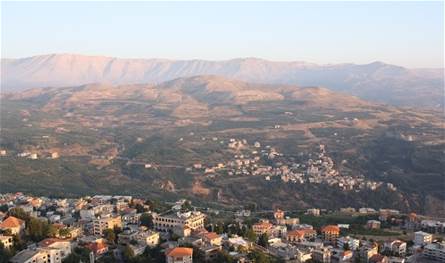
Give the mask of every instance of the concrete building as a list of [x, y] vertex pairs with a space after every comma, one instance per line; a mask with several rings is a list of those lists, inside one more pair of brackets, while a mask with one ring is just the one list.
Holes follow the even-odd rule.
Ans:
[[71, 245], [70, 241], [54, 238], [48, 238], [39, 242], [39, 247], [47, 249], [55, 249], [59, 250], [59, 254], [58, 255], [61, 259], [62, 260], [68, 256], [71, 252]]
[[394, 241], [386, 242], [384, 244], [384, 251], [389, 251], [391, 254], [399, 256], [402, 256], [406, 254], [407, 244], [407, 243], [400, 240], [392, 240]]
[[337, 247], [339, 248], [343, 248], [346, 246], [347, 246], [349, 250], [355, 250], [359, 247], [360, 243], [360, 240], [358, 239], [352, 238], [348, 236], [344, 237], [337, 238]]
[[445, 242], [440, 242], [442, 243], [435, 243], [429, 244], [424, 247], [424, 255], [429, 258], [435, 260], [439, 262], [445, 262]]
[[340, 234], [340, 228], [336, 225], [328, 225], [321, 228], [321, 234], [323, 235], [323, 239], [326, 241], [330, 241], [335, 243]]
[[414, 244], [420, 246], [426, 245], [431, 243], [433, 238], [432, 234], [427, 233], [422, 231], [419, 231], [414, 233]]
[[164, 232], [172, 232], [177, 234], [181, 236], [188, 236], [191, 231], [195, 231], [200, 230], [204, 228], [204, 224], [205, 214], [198, 212], [184, 212], [186, 213], [176, 212], [176, 213], [171, 211], [165, 214], [153, 214], [153, 218], [154, 228], [159, 231]]
[[93, 229], [94, 235], [102, 236], [104, 232], [104, 230], [109, 229], [113, 229], [116, 227], [122, 228], [122, 224], [121, 217], [119, 216], [110, 216], [108, 217], [99, 218], [94, 220], [93, 221]]

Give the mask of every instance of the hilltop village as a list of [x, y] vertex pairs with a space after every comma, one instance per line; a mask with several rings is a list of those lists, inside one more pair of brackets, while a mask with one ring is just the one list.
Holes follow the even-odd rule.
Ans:
[[[381, 209], [377, 211], [368, 207], [357, 208], [347, 207], [336, 211], [314, 208], [303, 211], [284, 211], [276, 207], [268, 211], [260, 211], [246, 207], [238, 210], [221, 210], [214, 208], [195, 207], [190, 201], [184, 199], [171, 203], [127, 196], [109, 196], [99, 195], [70, 199], [27, 195], [22, 193], [0, 193], [0, 262], [26, 263], [31, 262], [57, 263], [62, 262], [226, 262], [318, 262], [323, 263], [346, 262], [385, 263], [422, 262], [445, 262], [445, 222], [412, 213], [405, 214], [393, 209]], [[324, 156], [322, 150], [319, 156], [326, 164], [320, 164], [329, 168], [329, 158]]]

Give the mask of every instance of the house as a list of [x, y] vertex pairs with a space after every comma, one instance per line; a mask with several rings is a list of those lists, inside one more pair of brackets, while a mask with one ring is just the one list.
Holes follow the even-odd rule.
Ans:
[[275, 256], [284, 260], [287, 260], [294, 259], [297, 252], [297, 248], [295, 246], [282, 242], [281, 239], [271, 239], [273, 240], [269, 240], [269, 245], [268, 247], [269, 253]]
[[402, 256], [406, 254], [407, 243], [400, 240], [393, 240], [395, 241], [385, 242], [384, 245], [384, 251], [389, 251], [391, 254], [399, 256]]
[[329, 248], [325, 247], [317, 249], [316, 249], [312, 251], [312, 258], [314, 262], [327, 263], [331, 263], [331, 251]]
[[216, 258], [218, 255], [219, 251], [223, 250], [221, 246], [207, 245], [205, 246], [200, 246], [199, 248], [200, 252], [204, 255], [204, 260], [207, 262], [213, 262]]
[[312, 209], [307, 209], [306, 213], [307, 215], [318, 216], [320, 215], [320, 209], [314, 208], [310, 208]]
[[298, 230], [293, 230], [288, 232], [286, 238], [287, 241], [292, 242], [298, 242], [316, 237], [316, 231], [311, 229], [302, 229]]
[[361, 258], [363, 262], [369, 262], [370, 258], [375, 255], [378, 254], [378, 245], [374, 243], [372, 244], [365, 245], [360, 248], [360, 258]]
[[40, 253], [41, 252], [35, 249], [26, 249], [19, 252], [13, 257], [11, 258], [9, 262], [14, 263], [22, 263], [41, 262], [46, 262], [46, 256], [44, 259]]
[[154, 247], [158, 245], [160, 241], [160, 236], [158, 232], [152, 231], [151, 230], [147, 231], [139, 232], [137, 236], [137, 240], [141, 241], [146, 245], [150, 247]]
[[62, 259], [60, 255], [60, 251], [59, 249], [49, 248], [36, 248], [34, 249], [26, 249], [21, 251], [11, 258], [9, 262], [14, 263], [35, 263], [33, 262], [39, 263], [43, 262], [48, 263], [61, 263]]
[[108, 246], [105, 240], [101, 238], [99, 238], [87, 243], [86, 243], [85, 247], [89, 249], [93, 252], [96, 257], [104, 254], [108, 252]]
[[168, 249], [165, 254], [166, 256], [166, 262], [169, 263], [192, 263], [193, 261], [193, 250], [192, 248], [180, 247], [174, 247], [176, 248]]
[[207, 232], [209, 233], [204, 233], [202, 236], [202, 240], [206, 243], [210, 244], [211, 245], [217, 246], [221, 246], [222, 242], [222, 236], [221, 236], [214, 232]]
[[323, 238], [325, 241], [336, 242], [336, 239], [339, 237], [340, 233], [340, 228], [336, 225], [328, 225], [321, 228], [321, 233], [323, 236]]
[[13, 216], [9, 216], [9, 217], [4, 220], [4, 221], [0, 223], [0, 229], [3, 230], [8, 230], [10, 231], [12, 235], [20, 234], [25, 228], [25, 221], [22, 220]]
[[376, 220], [368, 220], [366, 226], [366, 228], [371, 229], [380, 229], [381, 226], [381, 222]]
[[3, 244], [4, 247], [8, 249], [12, 247], [13, 245], [13, 236], [9, 235], [0, 235], [0, 243]]
[[284, 219], [284, 212], [282, 210], [278, 209], [274, 211], [274, 217], [276, 220], [280, 219]]
[[432, 241], [433, 235], [422, 231], [419, 231], [414, 233], [414, 244], [419, 246], [423, 246], [432, 243]]
[[350, 250], [337, 249], [333, 249], [332, 251], [331, 249], [331, 262], [342, 263], [351, 262], [351, 261], [353, 257], [353, 252]]
[[59, 255], [62, 260], [68, 256], [71, 252], [71, 245], [70, 241], [54, 238], [48, 238], [39, 242], [39, 247], [44, 248], [55, 249], [59, 250]]

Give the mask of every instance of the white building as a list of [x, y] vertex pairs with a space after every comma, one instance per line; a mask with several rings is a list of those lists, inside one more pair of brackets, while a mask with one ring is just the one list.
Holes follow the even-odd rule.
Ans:
[[205, 214], [198, 212], [188, 212], [182, 213], [178, 211], [177, 213], [171, 212], [163, 214], [153, 214], [153, 218], [154, 228], [159, 231], [166, 232], [172, 231], [177, 234], [181, 236], [187, 236], [189, 235], [188, 231], [192, 231], [199, 230], [204, 228], [204, 224]]
[[430, 258], [439, 262], [445, 262], [445, 242], [441, 242], [443, 243], [435, 243], [429, 244], [424, 247], [424, 255], [429, 258]]
[[351, 250], [355, 250], [359, 247], [360, 243], [361, 242], [357, 239], [352, 238], [348, 236], [344, 237], [341, 237], [337, 239], [337, 246], [340, 248], [344, 248], [345, 244], [347, 244], [348, 248]]
[[422, 231], [419, 231], [414, 233], [414, 244], [417, 245], [421, 246], [429, 244], [432, 242], [432, 238], [433, 238], [432, 234], [427, 233]]

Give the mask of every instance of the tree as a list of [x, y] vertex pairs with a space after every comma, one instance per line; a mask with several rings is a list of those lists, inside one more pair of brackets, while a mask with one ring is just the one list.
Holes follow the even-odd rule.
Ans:
[[142, 226], [146, 226], [148, 228], [153, 228], [153, 218], [151, 214], [145, 213], [141, 215], [140, 219], [140, 223]]
[[234, 259], [225, 251], [223, 250], [218, 252], [213, 262], [220, 263], [230, 263], [234, 262]]
[[246, 235], [245, 236], [249, 241], [254, 242], [256, 241], [256, 235], [254, 231], [252, 231], [254, 230], [250, 228], [246, 231]]
[[142, 205], [138, 203], [138, 204], [135, 205], [135, 209], [137, 210], [137, 213], [141, 213], [146, 212], [146, 210]]
[[31, 218], [28, 223], [27, 226], [26, 231], [32, 241], [37, 242], [41, 241], [43, 239], [55, 234], [55, 230], [54, 226], [53, 226], [47, 222], [46, 221], [35, 218]]
[[123, 251], [123, 255], [125, 260], [123, 260], [127, 262], [130, 261], [133, 257], [134, 259], [134, 252], [131, 248], [131, 247], [127, 245], [127, 246], [124, 247]]
[[215, 231], [217, 234], [221, 234], [224, 233], [224, 227], [222, 223], [218, 223], [215, 227]]
[[191, 205], [191, 202], [189, 201], [185, 201], [183, 205], [181, 206], [181, 210], [185, 212], [187, 211], [191, 211], [193, 209]]
[[61, 262], [66, 263], [74, 263], [85, 262], [89, 262], [89, 256], [91, 252], [92, 251], [88, 249], [83, 247], [75, 247], [72, 251], [72, 253]]
[[265, 254], [258, 251], [253, 251], [253, 252], [249, 254], [249, 258], [253, 260], [256, 263], [269, 263], [270, 261], [270, 260]]
[[7, 204], [3, 204], [5, 205], [1, 205], [0, 208], [0, 212], [6, 213], [7, 212], [9, 208]]
[[114, 244], [115, 242], [116, 236], [115, 232], [111, 229], [106, 229], [103, 231], [103, 235], [105, 239], [109, 242]]
[[10, 250], [4, 247], [3, 243], [0, 243], [0, 263], [5, 263], [9, 262], [9, 260], [12, 256], [12, 254]]
[[349, 243], [344, 243], [343, 248], [345, 250], [349, 250], [350, 248], [349, 247]]
[[268, 238], [269, 240], [267, 233], [264, 233], [260, 235], [258, 239], [258, 245], [262, 246], [263, 247], [267, 247], [268, 245]]

